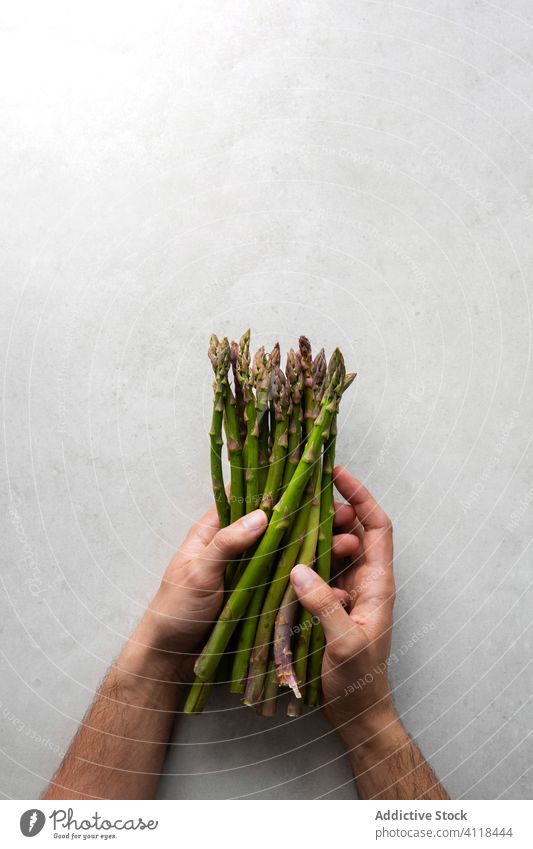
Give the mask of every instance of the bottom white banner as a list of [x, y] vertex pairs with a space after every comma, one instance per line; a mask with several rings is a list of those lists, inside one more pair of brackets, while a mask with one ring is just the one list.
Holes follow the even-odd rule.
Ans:
[[204, 848], [212, 844], [222, 846], [250, 844], [255, 849], [271, 849], [276, 842], [285, 847], [301, 845], [307, 841], [334, 849], [347, 841], [357, 849], [369, 846], [389, 847], [398, 846], [420, 847], [484, 845], [530, 849], [533, 845], [533, 828], [531, 824], [531, 803], [527, 801], [410, 802], [346, 801], [269, 801], [84, 801], [62, 802], [11, 800], [0, 802], [2, 846], [28, 845], [28, 840], [35, 838], [35, 847], [66, 842], [82, 844], [106, 842], [121, 846], [132, 845], [178, 847], [186, 840]]

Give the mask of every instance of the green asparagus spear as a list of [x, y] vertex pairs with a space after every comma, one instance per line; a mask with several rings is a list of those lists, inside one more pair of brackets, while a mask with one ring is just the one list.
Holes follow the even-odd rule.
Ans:
[[[274, 437], [268, 475], [260, 506], [270, 518], [282, 479], [287, 448], [288, 412], [288, 391], [285, 377], [279, 366], [274, 366], [272, 370], [273, 397], [272, 402], [276, 420]], [[242, 692], [244, 688], [250, 655], [252, 651], [259, 616], [268, 587], [265, 579], [255, 588], [247, 609], [246, 617], [239, 626], [239, 635], [237, 649], [234, 660], [232, 678], [232, 692]]]
[[235, 407], [239, 424], [239, 433], [241, 442], [243, 445], [243, 452], [245, 455], [245, 441], [247, 433], [245, 418], [245, 405], [243, 388], [240, 377], [238, 367], [238, 362], [240, 354], [240, 344], [233, 340], [230, 346], [230, 360], [234, 381]]
[[[307, 659], [312, 629], [312, 616], [302, 606], [298, 604], [298, 627], [294, 655], [294, 669], [289, 671], [288, 681], [297, 681], [297, 688], [293, 688], [293, 693], [289, 702], [287, 713], [290, 717], [300, 715], [302, 706], [301, 697], [306, 688], [306, 681]], [[322, 468], [318, 465], [313, 475], [315, 488], [308, 529], [300, 554], [300, 562], [310, 566], [314, 565], [319, 530], [320, 518], [321, 486]], [[314, 360], [312, 366], [312, 399], [309, 397], [308, 404], [312, 400], [313, 408], [306, 421], [314, 421], [318, 413], [324, 388], [325, 364], [325, 357], [323, 348]], [[284, 628], [284, 635], [288, 630]]]
[[274, 412], [275, 424], [268, 473], [260, 505], [270, 518], [282, 482], [288, 443], [288, 389], [285, 377], [279, 366], [274, 366], [272, 370], [272, 407]]
[[[336, 417], [332, 423], [329, 437], [324, 450], [321, 509], [320, 514], [320, 527], [317, 545], [316, 570], [322, 579], [329, 584], [331, 567], [331, 551], [334, 513], [333, 498], [333, 472], [336, 437]], [[312, 629], [308, 670], [308, 689], [306, 693], [306, 701], [309, 705], [318, 706], [320, 699], [320, 678], [324, 644], [324, 632], [320, 623], [315, 622]]]
[[256, 396], [256, 428], [258, 439], [258, 494], [262, 495], [268, 472], [268, 460], [269, 452], [268, 448], [269, 436], [269, 405], [270, 383], [270, 365], [262, 345], [255, 355], [253, 365], [253, 374]]
[[227, 337], [220, 341], [214, 334], [211, 338], [208, 354], [215, 374], [213, 386], [214, 397], [213, 402], [213, 410], [210, 434], [211, 449], [210, 454], [212, 488], [220, 526], [225, 528], [230, 522], [230, 509], [224, 485], [221, 454], [223, 442], [222, 433], [223, 417], [228, 386], [227, 376], [229, 368], [230, 349]]
[[277, 698], [279, 690], [279, 685], [277, 679], [276, 669], [273, 657], [269, 660], [268, 669], [265, 681], [264, 694], [263, 700], [256, 708], [258, 714], [264, 717], [271, 717], [275, 715], [276, 711]]
[[[325, 582], [329, 584], [331, 571], [331, 551], [333, 532], [334, 510], [333, 473], [335, 462], [335, 452], [337, 433], [337, 415], [332, 420], [329, 436], [324, 449], [322, 479], [322, 492], [320, 518], [320, 527], [317, 545], [316, 571]], [[325, 641], [323, 629], [320, 623], [313, 622], [310, 644], [305, 701], [309, 706], [319, 706], [321, 693], [321, 672]], [[343, 394], [357, 376], [353, 372], [346, 375], [343, 390]]]
[[284, 543], [284, 547], [269, 586], [255, 635], [255, 642], [251, 658], [245, 695], [246, 703], [255, 704], [260, 701], [263, 689], [263, 681], [268, 659], [269, 645], [272, 639], [275, 619], [288, 583], [290, 572], [297, 560], [301, 546], [306, 534], [314, 489], [313, 476], [306, 486], [301, 507]]
[[228, 457], [230, 465], [231, 492], [230, 499], [230, 519], [232, 523], [243, 516], [245, 512], [245, 487], [244, 464], [239, 422], [236, 409], [236, 402], [232, 391], [228, 387], [225, 400], [225, 415], [224, 419], [226, 431]]
[[205, 706], [212, 684], [207, 684], [197, 680], [195, 680], [190, 689], [184, 710], [185, 713], [201, 713]]
[[299, 337], [299, 351], [302, 374], [303, 389], [302, 404], [303, 423], [304, 435], [308, 435], [312, 426], [314, 409], [313, 377], [312, 368], [312, 351], [310, 341], [304, 336]]
[[246, 425], [246, 438], [245, 445], [246, 467], [245, 479], [246, 487], [246, 513], [250, 512], [257, 508], [259, 496], [258, 468], [259, 462], [259, 432], [257, 420], [257, 408], [253, 391], [254, 379], [250, 364], [250, 333], [248, 329], [241, 338], [239, 345], [239, 352], [237, 360], [237, 375], [242, 388], [244, 408], [244, 417]]
[[293, 475], [301, 455], [302, 425], [302, 402], [303, 381], [300, 355], [291, 349], [287, 355], [286, 375], [289, 386], [289, 429], [287, 455], [287, 460], [285, 466], [282, 486], [284, 491]]
[[[312, 618], [312, 616], [302, 607], [294, 655], [294, 667], [293, 671], [286, 669], [290, 646], [283, 646], [282, 651], [285, 657], [282, 674], [284, 680], [296, 680], [297, 688], [293, 688], [295, 696], [299, 699], [305, 684], [305, 676], [307, 664], [307, 656]], [[314, 563], [320, 522], [321, 480], [322, 467], [318, 463], [313, 475], [314, 490], [306, 534], [297, 560], [302, 564], [312, 567]], [[291, 636], [290, 630], [284, 629], [279, 638], [275, 632], [275, 645]], [[279, 673], [278, 680], [282, 683]]]
[[269, 364], [271, 371], [271, 391], [269, 397], [269, 432], [268, 453], [269, 457], [272, 452], [276, 420], [276, 414], [273, 400], [275, 389], [273, 383], [275, 370], [280, 367], [281, 357], [281, 352], [279, 342], [276, 342], [268, 358]]

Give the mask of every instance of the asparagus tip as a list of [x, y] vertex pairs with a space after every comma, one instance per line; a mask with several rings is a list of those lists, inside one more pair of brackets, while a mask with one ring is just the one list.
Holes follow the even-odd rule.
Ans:
[[279, 342], [276, 342], [271, 352], [269, 357], [269, 361], [272, 366], [279, 366], [281, 361], [281, 351]]
[[311, 344], [309, 339], [306, 336], [302, 335], [299, 338], [299, 351], [303, 361], [311, 361], [312, 351]]
[[343, 392], [345, 392], [351, 385], [354, 381], [357, 375], [356, 373], [347, 373], [345, 377], [344, 383], [343, 386]]

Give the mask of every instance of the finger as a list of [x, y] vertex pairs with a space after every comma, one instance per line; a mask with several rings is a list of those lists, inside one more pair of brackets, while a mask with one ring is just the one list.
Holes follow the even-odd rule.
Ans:
[[348, 615], [340, 603], [332, 587], [327, 584], [310, 568], [301, 564], [294, 567], [291, 572], [290, 579], [296, 593], [303, 607], [310, 613], [318, 618], [323, 627], [327, 642], [340, 640], [353, 625]]
[[336, 558], [354, 558], [357, 554], [360, 547], [360, 543], [358, 538], [352, 534], [348, 533], [338, 534], [333, 536], [332, 545], [332, 556]]
[[363, 484], [354, 477], [343, 467], [338, 466], [334, 471], [334, 478], [335, 486], [354, 508], [365, 532], [365, 555], [374, 561], [379, 560], [382, 564], [392, 565], [392, 523], [387, 515]]
[[350, 533], [358, 537], [360, 542], [363, 543], [364, 533], [364, 529], [362, 524], [359, 520], [352, 505], [335, 502], [334, 528], [337, 533], [341, 532]]
[[335, 502], [334, 509], [335, 509], [334, 520], [334, 527], [342, 527], [349, 531], [354, 524], [356, 517], [355, 512], [353, 508], [350, 504]]
[[254, 543], [265, 529], [268, 522], [266, 515], [263, 510], [255, 510], [227, 527], [221, 529], [216, 533], [199, 558], [199, 565], [207, 571], [214, 571], [217, 575], [222, 573], [228, 562], [241, 554]]
[[390, 519], [363, 484], [357, 479], [345, 468], [338, 465], [334, 470], [334, 482], [337, 489], [354, 509], [365, 530], [384, 528], [390, 526]]

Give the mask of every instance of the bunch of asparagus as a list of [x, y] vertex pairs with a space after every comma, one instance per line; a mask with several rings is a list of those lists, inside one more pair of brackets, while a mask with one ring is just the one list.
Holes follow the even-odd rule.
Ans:
[[[250, 358], [250, 334], [248, 330], [237, 343], [211, 336], [209, 356], [214, 372], [213, 414], [210, 434], [212, 487], [221, 528], [260, 507], [270, 520], [259, 543], [239, 560], [228, 565], [225, 577], [225, 605], [195, 666], [195, 678], [184, 707], [185, 713], [202, 712], [212, 685], [223, 680], [230, 682], [230, 691], [243, 695], [245, 703], [264, 716], [274, 716], [280, 686], [292, 690], [287, 710], [288, 716], [300, 715], [303, 703], [314, 707], [320, 703], [320, 675], [324, 645], [323, 629], [299, 604], [289, 579], [291, 570], [298, 561], [314, 568], [326, 582], [330, 577], [333, 518], [333, 475], [337, 415], [341, 396], [356, 376], [346, 373], [342, 353], [336, 348], [327, 364], [323, 348], [313, 359], [309, 339], [300, 336], [298, 351], [289, 350], [285, 371], [281, 370], [279, 343], [268, 355], [262, 347]], [[225, 433], [230, 472], [230, 497], [226, 492], [223, 475], [222, 452]]]

